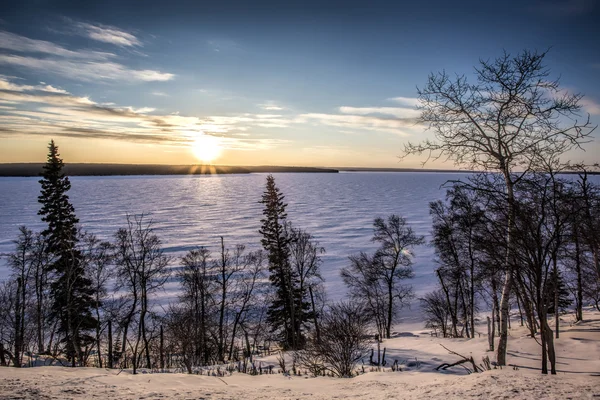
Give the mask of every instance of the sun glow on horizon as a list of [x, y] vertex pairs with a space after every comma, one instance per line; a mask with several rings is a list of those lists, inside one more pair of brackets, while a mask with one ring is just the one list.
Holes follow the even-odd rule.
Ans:
[[217, 159], [220, 156], [223, 149], [219, 139], [213, 136], [204, 134], [199, 134], [196, 138], [191, 144], [191, 150], [195, 157], [200, 161], [206, 163], [210, 163]]

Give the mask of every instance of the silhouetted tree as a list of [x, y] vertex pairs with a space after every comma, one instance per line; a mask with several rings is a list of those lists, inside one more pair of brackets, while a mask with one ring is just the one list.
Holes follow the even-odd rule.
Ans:
[[324, 297], [323, 279], [320, 272], [320, 267], [322, 263], [321, 254], [325, 253], [325, 249], [319, 245], [312, 235], [303, 229], [294, 227], [288, 222], [285, 227], [287, 235], [291, 238], [290, 245], [290, 262], [298, 277], [299, 288], [303, 301], [310, 304], [311, 308], [311, 315], [317, 339], [320, 337], [319, 317]]
[[295, 353], [295, 357], [300, 366], [310, 369], [315, 376], [327, 370], [338, 377], [346, 378], [353, 377], [356, 366], [361, 359], [365, 356], [372, 341], [372, 335], [369, 335], [370, 316], [361, 303], [339, 302], [328, 307], [322, 317], [321, 334], [320, 340], [313, 339], [307, 344], [306, 349]]
[[447, 337], [449, 333], [448, 322], [450, 318], [450, 306], [448, 303], [446, 295], [442, 290], [439, 289], [435, 291], [427, 293], [424, 297], [420, 299], [422, 312], [425, 316], [425, 327], [432, 329], [437, 333], [438, 329], [440, 331], [443, 337]]
[[28, 346], [29, 338], [33, 336], [34, 331], [31, 329], [34, 322], [35, 302], [35, 297], [34, 284], [37, 272], [44, 268], [48, 267], [45, 265], [46, 257], [44, 250], [44, 242], [30, 230], [23, 226], [19, 228], [19, 235], [15, 243], [15, 251], [8, 255], [8, 264], [11, 270], [11, 278], [15, 283], [16, 291], [14, 301], [14, 345], [13, 354], [14, 358], [13, 362], [15, 367], [21, 367], [23, 354]]
[[[204, 248], [197, 248], [187, 252], [181, 259], [182, 267], [177, 273], [182, 289], [179, 299], [179, 306], [174, 306], [177, 313], [169, 320], [171, 325], [171, 333], [176, 341], [181, 340], [182, 352], [187, 352], [183, 356], [190, 360], [190, 365], [207, 365], [211, 356], [211, 348], [217, 347], [210, 343], [210, 330], [217, 322], [213, 319], [216, 314], [215, 305], [216, 283], [211, 270], [212, 262], [210, 255], [210, 251]], [[181, 331], [180, 322], [187, 324], [187, 330]], [[186, 338], [179, 338], [178, 333], [185, 333]], [[191, 347], [186, 346], [187, 341], [191, 341]], [[177, 316], [181, 317], [185, 321], [179, 321]]]
[[475, 319], [476, 303], [475, 298], [483, 257], [479, 248], [478, 240], [484, 233], [484, 213], [476, 192], [460, 185], [454, 185], [446, 194], [447, 204], [440, 201], [430, 203], [430, 213], [433, 219], [433, 238], [432, 242], [435, 246], [436, 260], [440, 266], [436, 272], [445, 295], [452, 324], [451, 328], [454, 336], [459, 336], [457, 325], [461, 314], [467, 337], [474, 337], [475, 331]]
[[152, 296], [163, 287], [169, 276], [168, 267], [170, 260], [161, 247], [161, 242], [152, 227], [152, 222], [146, 222], [143, 215], [127, 217], [127, 226], [118, 230], [115, 236], [115, 251], [114, 258], [117, 270], [118, 287], [126, 290], [129, 297], [128, 311], [124, 317], [123, 326], [123, 354], [128, 340], [128, 330], [137, 315], [137, 331], [130, 347], [133, 354], [133, 372], [137, 373], [137, 369], [141, 364], [141, 359], [145, 355], [146, 367], [151, 368], [150, 348], [149, 319], [151, 315], [151, 306]]
[[380, 245], [372, 257], [364, 253], [350, 257], [350, 266], [341, 270], [341, 275], [345, 283], [349, 288], [351, 296], [357, 300], [366, 301], [367, 309], [372, 313], [382, 337], [390, 338], [393, 319], [398, 309], [402, 307], [412, 296], [412, 287], [400, 284], [401, 281], [413, 277], [411, 252], [414, 247], [424, 243], [424, 236], [416, 235], [403, 217], [391, 214], [386, 221], [382, 218], [376, 218], [373, 225], [374, 231], [372, 240]]
[[51, 287], [51, 297], [52, 301], [51, 316], [59, 321], [58, 332], [61, 336], [61, 342], [65, 344], [67, 356], [74, 367], [77, 359], [81, 364], [84, 359], [83, 348], [95, 341], [87, 332], [94, 329], [98, 323], [92, 314], [94, 290], [92, 282], [86, 274], [85, 268], [78, 245], [77, 226], [78, 220], [67, 194], [71, 187], [69, 179], [63, 172], [63, 162], [59, 155], [57, 146], [52, 140], [49, 145], [49, 151], [46, 164], [43, 169], [43, 177], [40, 181], [42, 187], [41, 194], [38, 199], [42, 206], [38, 213], [47, 224], [47, 228], [42, 232], [47, 242], [47, 251], [56, 257], [50, 267], [54, 274], [54, 278]]
[[105, 316], [104, 309], [104, 303], [108, 295], [108, 283], [111, 278], [114, 271], [112, 262], [113, 256], [113, 248], [110, 242], [102, 241], [98, 239], [95, 235], [88, 233], [82, 233], [80, 239], [83, 260], [86, 264], [88, 273], [94, 289], [94, 304], [93, 306], [95, 317], [98, 322], [95, 333], [96, 348], [98, 360], [98, 367], [103, 368], [101, 337], [103, 331], [106, 327], [108, 320]]
[[281, 342], [285, 349], [298, 349], [303, 346], [304, 338], [302, 334], [302, 324], [308, 320], [310, 316], [308, 312], [309, 304], [303, 300], [299, 284], [299, 277], [297, 271], [293, 269], [290, 260], [290, 243], [292, 239], [286, 232], [285, 225], [287, 221], [286, 204], [284, 200], [284, 196], [277, 187], [273, 176], [269, 175], [267, 179], [266, 188], [261, 201], [264, 205], [262, 226], [259, 232], [263, 237], [261, 242], [268, 256], [269, 270], [269, 279], [275, 291], [275, 297], [268, 311], [268, 320], [273, 332], [280, 332]]
[[506, 232], [505, 277], [500, 304], [501, 325], [499, 343], [497, 349], [497, 363], [505, 366], [508, 334], [509, 300], [513, 284], [513, 269], [515, 222], [515, 199], [514, 188], [521, 174], [536, 170], [544, 170], [550, 160], [557, 160], [557, 156], [585, 142], [593, 130], [588, 119], [583, 122], [578, 122], [577, 115], [581, 108], [581, 95], [561, 92], [558, 80], [549, 80], [549, 72], [543, 63], [546, 53], [524, 51], [514, 57], [506, 53], [492, 61], [481, 60], [479, 67], [475, 68], [476, 84], [468, 83], [465, 75], [453, 78], [445, 72], [430, 75], [427, 84], [419, 92], [421, 121], [434, 131], [434, 139], [417, 144], [408, 143], [404, 149], [404, 154], [426, 154], [428, 158], [452, 160], [459, 166], [500, 172], [504, 178], [505, 194], [505, 206], [507, 210]]

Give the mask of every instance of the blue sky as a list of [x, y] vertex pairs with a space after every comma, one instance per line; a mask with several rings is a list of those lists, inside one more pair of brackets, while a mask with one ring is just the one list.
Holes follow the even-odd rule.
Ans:
[[[515, 54], [523, 49], [550, 50], [546, 63], [567, 91], [585, 93], [583, 105], [595, 125], [600, 121], [600, 89], [599, 6], [596, 0], [504, 1], [327, 2], [157, 1], [50, 2], [26, 0], [0, 6], [0, 152], [0, 162], [43, 162], [47, 140], [56, 139], [66, 160], [71, 162], [196, 163], [201, 156], [219, 164], [239, 164], [407, 167], [420, 166], [416, 156], [399, 163], [398, 158], [405, 140], [417, 141], [429, 135], [415, 122], [416, 86], [423, 86], [430, 72], [442, 71], [469, 75], [479, 60], [497, 57], [504, 50]], [[571, 153], [570, 158], [595, 163], [600, 146], [593, 142], [585, 154]]]

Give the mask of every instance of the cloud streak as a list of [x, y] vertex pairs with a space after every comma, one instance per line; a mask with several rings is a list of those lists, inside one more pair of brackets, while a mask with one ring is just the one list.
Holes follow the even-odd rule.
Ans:
[[341, 114], [317, 113], [308, 113], [299, 115], [296, 119], [296, 122], [303, 123], [315, 123], [340, 128], [340, 132], [346, 133], [351, 132], [369, 131], [387, 133], [403, 136], [408, 136], [418, 123], [418, 119], [420, 112], [414, 107], [418, 103], [418, 99], [402, 97], [397, 97], [387, 100], [392, 100], [401, 104], [401, 107], [364, 107], [342, 106], [338, 109]]
[[600, 103], [597, 102], [593, 100], [588, 97], [585, 97], [580, 101], [583, 108], [586, 112], [592, 115], [600, 115]]
[[[31, 135], [50, 135], [83, 138], [100, 138], [133, 142], [158, 143], [164, 145], [189, 146], [199, 135], [206, 134], [217, 136], [223, 146], [230, 149], [245, 150], [273, 148], [287, 141], [266, 137], [259, 130], [277, 127], [285, 127], [293, 122], [277, 114], [255, 114], [247, 113], [229, 116], [213, 116], [201, 117], [172, 114], [157, 114], [155, 109], [150, 107], [120, 107], [110, 104], [100, 104], [86, 97], [78, 97], [49, 85], [22, 85], [11, 81], [6, 77], [0, 76], [0, 103], [11, 105], [0, 108], [0, 136]], [[249, 130], [257, 131], [251, 136], [247, 134]]]
[[97, 41], [116, 45], [122, 47], [127, 47], [142, 46], [141, 42], [137, 37], [130, 33], [122, 30], [116, 27], [98, 24], [94, 24], [79, 22], [75, 24], [75, 26], [81, 35]]
[[404, 106], [411, 107], [417, 107], [420, 103], [418, 98], [402, 97], [392, 97], [394, 98], [389, 98], [388, 100], [396, 102]]
[[298, 117], [297, 122], [305, 123], [316, 122], [320, 124], [336, 127], [344, 129], [349, 129], [359, 131], [374, 131], [378, 132], [391, 133], [402, 136], [409, 136], [408, 130], [413, 126], [415, 122], [409, 119], [399, 119], [383, 118], [374, 116], [356, 115], [325, 114], [321, 113], [309, 113], [307, 114], [302, 114]]
[[20, 53], [33, 53], [49, 55], [56, 57], [62, 57], [74, 59], [101, 60], [105, 60], [115, 56], [114, 54], [106, 52], [90, 51], [75, 51], [69, 50], [61, 46], [48, 41], [33, 39], [23, 36], [4, 31], [0, 31], [0, 48], [14, 51]]
[[339, 111], [344, 114], [367, 115], [378, 115], [391, 116], [399, 118], [417, 118], [420, 114], [419, 110], [408, 108], [384, 107], [354, 107], [342, 106]]
[[70, 50], [51, 42], [33, 39], [7, 32], [0, 31], [0, 49], [11, 50], [12, 54], [0, 54], [0, 64], [29, 69], [40, 73], [48, 73], [61, 76], [66, 78], [88, 82], [105, 81], [117, 81], [136, 82], [167, 81], [174, 79], [175, 74], [149, 69], [132, 69], [123, 64], [116, 61], [117, 56], [111, 53], [86, 50]]

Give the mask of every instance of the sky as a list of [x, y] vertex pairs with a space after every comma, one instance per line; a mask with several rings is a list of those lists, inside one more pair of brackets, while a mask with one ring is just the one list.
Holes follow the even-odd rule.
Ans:
[[[422, 159], [415, 155], [399, 161], [404, 142], [416, 142], [432, 136], [417, 120], [417, 88], [425, 85], [429, 74], [442, 71], [470, 76], [480, 59], [491, 60], [505, 52], [550, 49], [545, 62], [566, 91], [584, 94], [582, 114], [590, 113], [592, 125], [600, 124], [600, 0], [416, 1], [244, 1], [240, 0], [198, 1], [69, 1], [19, 0], [0, 4], [0, 162], [44, 162], [49, 140], [54, 138], [66, 162], [180, 164], [207, 162], [224, 165], [288, 165], [342, 167], [420, 167]], [[582, 151], [567, 154], [572, 161], [599, 162], [600, 147], [595, 140]], [[453, 167], [449, 164], [429, 163], [427, 167]]]

